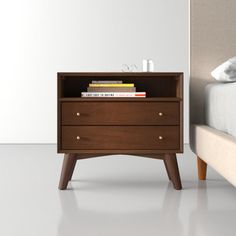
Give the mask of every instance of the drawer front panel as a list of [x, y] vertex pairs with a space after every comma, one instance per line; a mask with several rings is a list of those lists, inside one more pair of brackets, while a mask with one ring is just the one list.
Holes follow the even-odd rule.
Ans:
[[137, 126], [139, 127], [131, 126], [62, 126], [62, 135], [61, 139], [62, 149], [73, 150], [114, 150], [118, 149], [123, 150], [133, 150], [131, 149], [140, 150], [152, 150], [179, 149], [179, 126]]
[[180, 122], [179, 107], [180, 106], [178, 102], [63, 102], [61, 106], [62, 115], [61, 120], [62, 125], [179, 125]]

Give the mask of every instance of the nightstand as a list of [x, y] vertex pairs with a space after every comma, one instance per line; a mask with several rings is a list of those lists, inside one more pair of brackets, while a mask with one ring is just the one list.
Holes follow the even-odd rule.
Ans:
[[[169, 178], [173, 183], [174, 188], [180, 190], [182, 187], [177, 162], [176, 153], [183, 153], [183, 73], [118, 73], [58, 73], [58, 153], [65, 153], [59, 186], [61, 190], [66, 189], [68, 183], [71, 179], [77, 160], [101, 156], [119, 154], [125, 154], [160, 159], [164, 161], [165, 166]], [[88, 85], [93, 80], [121, 80], [125, 83], [134, 83], [137, 91], [146, 91], [147, 98], [81, 98], [81, 92], [86, 91]]]

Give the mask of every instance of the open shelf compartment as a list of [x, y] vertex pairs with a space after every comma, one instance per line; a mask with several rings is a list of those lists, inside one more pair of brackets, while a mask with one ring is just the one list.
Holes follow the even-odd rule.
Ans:
[[[78, 100], [83, 99], [94, 99], [100, 99], [104, 100], [105, 99], [109, 100], [110, 99], [114, 100], [115, 99], [122, 100], [126, 99], [133, 100], [141, 100], [145, 99], [154, 100], [178, 100], [182, 99], [183, 94], [181, 90], [183, 81], [183, 73], [129, 73], [117, 72], [115, 73], [58, 73], [58, 91], [59, 99], [65, 100], [72, 99]], [[146, 92], [146, 98], [81, 98], [81, 92], [86, 92], [88, 87], [92, 80], [102, 80], [106, 81], [113, 80], [121, 80], [125, 83], [134, 83], [137, 92]]]

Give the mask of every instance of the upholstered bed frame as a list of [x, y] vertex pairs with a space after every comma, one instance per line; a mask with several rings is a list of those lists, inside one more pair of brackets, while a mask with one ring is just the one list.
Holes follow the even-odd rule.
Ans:
[[197, 154], [198, 172], [198, 176], [200, 180], [205, 180], [206, 176], [207, 164], [211, 166], [236, 187], [236, 138], [225, 133], [209, 127], [204, 124], [204, 89], [207, 84], [214, 81], [211, 77], [210, 72], [217, 66], [231, 57], [236, 56], [236, 13], [235, 15], [236, 4], [236, 0], [191, 0], [191, 15], [190, 19], [191, 25], [191, 37], [190, 48], [191, 52], [190, 87], [190, 141], [191, 149]]

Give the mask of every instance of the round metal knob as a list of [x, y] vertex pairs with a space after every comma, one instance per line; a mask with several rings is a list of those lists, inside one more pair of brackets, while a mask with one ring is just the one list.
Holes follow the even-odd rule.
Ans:
[[80, 113], [78, 112], [75, 114], [78, 116], [80, 116]]
[[80, 140], [80, 136], [77, 136], [76, 139], [79, 140]]
[[163, 116], [163, 113], [161, 112], [158, 113], [159, 116]]
[[158, 139], [161, 140], [164, 138], [161, 136], [159, 136]]

